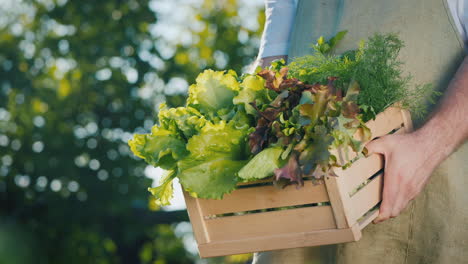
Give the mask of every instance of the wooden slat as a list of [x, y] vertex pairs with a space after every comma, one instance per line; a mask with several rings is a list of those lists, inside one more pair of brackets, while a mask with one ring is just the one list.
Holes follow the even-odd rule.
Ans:
[[351, 198], [350, 203], [352, 205], [351, 216], [351, 220], [356, 221], [381, 201], [382, 197], [383, 177], [383, 172], [373, 179], [373, 180], [360, 190]]
[[349, 207], [348, 205], [349, 197], [346, 192], [345, 188], [341, 185], [342, 181], [340, 178], [334, 177], [327, 177], [325, 180], [325, 184], [327, 189], [335, 220], [337, 228], [347, 228], [353, 225], [348, 221], [349, 217], [346, 215], [349, 215]]
[[302, 247], [307, 247], [355, 241], [359, 240], [361, 237], [361, 233], [358, 225], [356, 225], [351, 228], [341, 229], [335, 229], [315, 231], [309, 231], [276, 235], [271, 235], [259, 237], [252, 236], [250, 239], [236, 240], [218, 241], [206, 244], [199, 244], [199, 250], [200, 256], [204, 258], [228, 255], [266, 251]]
[[293, 185], [288, 186], [283, 189], [279, 189], [274, 186], [261, 186], [250, 188], [244, 188], [238, 189], [227, 195], [226, 194], [222, 200], [204, 199], [199, 199], [201, 208], [202, 215], [206, 216], [263, 209], [274, 208], [297, 205], [302, 205], [329, 201], [328, 195], [324, 184], [314, 185], [310, 180], [304, 182], [304, 186], [298, 189]]
[[379, 154], [373, 154], [368, 157], [359, 159], [355, 162], [347, 169], [336, 169], [335, 172], [338, 176], [343, 179], [343, 185], [346, 189], [346, 193], [348, 194], [357, 188], [361, 184], [366, 180], [383, 168], [384, 162], [383, 155]]
[[410, 112], [408, 110], [404, 109], [402, 109], [401, 112], [404, 125], [406, 132], [412, 132], [414, 128], [413, 129], [413, 125]]
[[304, 232], [315, 230], [336, 228], [331, 208], [330, 206], [319, 206], [315, 207], [309, 207], [277, 211], [250, 214], [239, 216], [232, 216], [210, 219], [206, 219], [205, 222], [210, 238], [214, 241], [235, 240], [281, 234]]
[[375, 209], [367, 215], [361, 219], [360, 218], [358, 222], [359, 224], [359, 228], [362, 230], [364, 228], [374, 220], [379, 214], [379, 210], [377, 209]]
[[[383, 155], [379, 154], [373, 154], [368, 157], [364, 157], [357, 160], [348, 168], [343, 170], [342, 168], [335, 169], [335, 173], [340, 177], [343, 178], [343, 184], [346, 188], [348, 193], [350, 193], [366, 180], [383, 168], [384, 164], [384, 160]], [[406, 133], [406, 129], [402, 128], [398, 130], [393, 134], [401, 134]]]
[[184, 197], [189, 217], [196, 240], [198, 244], [206, 243], [210, 241], [209, 235], [206, 228], [204, 220], [201, 213], [198, 199], [191, 197], [184, 189], [183, 191]]
[[390, 133], [393, 129], [401, 127], [403, 124], [403, 119], [400, 108], [393, 107], [389, 107], [383, 112], [377, 115], [376, 119], [368, 121], [366, 124], [371, 131], [372, 135], [372, 138], [379, 137]]
[[273, 179], [272, 177], [268, 177], [270, 178], [262, 179], [258, 180], [249, 182], [241, 182], [236, 185], [240, 186], [244, 186], [253, 185], [261, 183], [272, 183]]

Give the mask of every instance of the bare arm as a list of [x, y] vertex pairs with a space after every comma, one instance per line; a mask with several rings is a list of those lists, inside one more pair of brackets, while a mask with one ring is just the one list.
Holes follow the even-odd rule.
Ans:
[[451, 82], [438, 108], [431, 116], [428, 122], [419, 129], [409, 134], [397, 135], [389, 135], [373, 141], [366, 146], [370, 153], [379, 153], [385, 156], [385, 165], [383, 199], [379, 215], [373, 223], [381, 222], [398, 215], [423, 189], [435, 168], [468, 139], [468, 58], [465, 59]]
[[459, 146], [468, 139], [468, 57], [466, 57], [457, 72], [454, 78], [448, 88], [446, 94], [437, 110], [433, 114], [427, 123], [421, 128], [415, 132], [419, 137], [430, 139], [428, 143], [432, 143], [437, 150], [438, 159], [442, 161], [452, 153]]

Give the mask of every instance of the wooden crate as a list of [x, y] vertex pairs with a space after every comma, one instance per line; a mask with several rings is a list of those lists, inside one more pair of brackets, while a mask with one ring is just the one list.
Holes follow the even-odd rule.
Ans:
[[[305, 180], [302, 188], [298, 189], [293, 185], [280, 190], [272, 185], [271, 179], [242, 185], [222, 200], [211, 200], [194, 198], [184, 192], [187, 208], [201, 257], [209, 257], [292, 248], [342, 243], [360, 240], [361, 230], [378, 215], [378, 205], [381, 200], [383, 177], [383, 159], [381, 155], [374, 154], [366, 158], [360, 158], [345, 170], [334, 170], [338, 177], [329, 177], [323, 180], [324, 184], [314, 185], [311, 180]], [[366, 124], [371, 130], [373, 138], [392, 133], [405, 133], [413, 129], [409, 113], [396, 107], [392, 107], [379, 114], [375, 120], [370, 121]]]

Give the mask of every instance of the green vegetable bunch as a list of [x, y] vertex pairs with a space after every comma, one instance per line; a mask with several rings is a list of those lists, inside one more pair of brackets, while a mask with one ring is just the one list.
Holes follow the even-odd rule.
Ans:
[[[129, 142], [132, 152], [151, 165], [160, 167], [168, 171], [157, 188], [149, 188], [159, 205], [167, 205], [172, 195], [172, 180], [178, 177], [182, 187], [194, 197], [214, 199], [221, 199], [223, 195], [234, 190], [239, 182], [253, 181], [273, 176], [275, 185], [282, 186], [293, 183], [301, 186], [304, 178], [317, 179], [334, 174], [332, 168], [348, 166], [337, 159], [335, 150], [352, 150], [360, 155], [363, 148], [362, 142], [370, 139], [370, 132], [364, 123], [395, 102], [404, 99], [407, 79], [402, 78], [396, 58], [401, 42], [392, 35], [384, 36], [376, 35], [358, 49], [340, 56], [328, 54], [346, 32], [340, 32], [337, 36], [326, 42], [321, 38], [315, 47], [317, 51], [312, 55], [298, 58], [286, 68], [284, 61], [276, 61], [267, 69], [257, 69], [256, 73], [239, 76], [234, 72], [206, 70], [197, 77], [196, 83], [190, 86], [186, 107], [169, 108], [163, 105], [159, 111], [159, 124], [153, 127], [150, 134], [136, 135]], [[357, 133], [362, 136], [359, 141], [353, 137]]]

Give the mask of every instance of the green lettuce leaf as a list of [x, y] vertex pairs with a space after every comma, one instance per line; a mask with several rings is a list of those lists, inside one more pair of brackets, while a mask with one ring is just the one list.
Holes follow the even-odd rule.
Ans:
[[212, 199], [222, 199], [223, 195], [229, 193], [234, 190], [238, 182], [238, 178], [236, 175], [240, 168], [245, 165], [246, 161], [236, 161], [223, 156], [209, 160], [204, 160], [202, 161], [188, 158], [180, 161], [178, 165], [180, 170], [177, 176], [185, 190], [195, 194], [197, 198]]
[[175, 178], [176, 174], [172, 171], [166, 171], [167, 174], [161, 178], [161, 181], [159, 186], [151, 188], [148, 188], [148, 191], [156, 198], [155, 201], [158, 206], [165, 206], [170, 205], [170, 200], [172, 199], [173, 195], [173, 179]]
[[237, 129], [234, 122], [227, 123], [223, 120], [216, 124], [209, 122], [203, 127], [201, 133], [189, 139], [186, 147], [192, 158], [201, 159], [210, 159], [216, 156], [224, 156], [233, 159], [243, 159], [245, 151], [247, 139], [247, 135], [249, 131], [246, 126], [244, 129]]
[[240, 88], [235, 75], [230, 72], [226, 73], [222, 71], [205, 70], [203, 73], [199, 74], [196, 80], [196, 84], [191, 85], [189, 88], [189, 96], [187, 100], [187, 105], [198, 109], [201, 113], [212, 116], [218, 111], [224, 108], [232, 108], [233, 104], [233, 100]]
[[267, 91], [265, 88], [265, 80], [259, 76], [255, 75], [250, 75], [245, 77], [241, 84], [241, 89], [238, 95], [233, 99], [233, 103], [237, 105], [243, 105], [247, 114], [256, 115], [256, 111], [253, 106], [249, 103], [256, 101], [261, 101], [265, 103], [267, 99]]
[[225, 193], [231, 192], [235, 187], [238, 181], [237, 172], [244, 166], [247, 161], [247, 136], [250, 130], [248, 126], [241, 126], [234, 120], [228, 123], [223, 120], [217, 123], [207, 122], [199, 134], [189, 139], [186, 147], [190, 155], [178, 162], [178, 176], [181, 183], [185, 190], [195, 194], [200, 198], [204, 198], [221, 199]]
[[239, 172], [239, 177], [245, 180], [261, 179], [273, 175], [274, 171], [279, 168], [279, 163], [280, 163], [279, 159], [282, 152], [283, 152], [282, 148], [276, 147], [271, 147], [263, 150], [253, 157]]
[[238, 109], [235, 114], [229, 122], [235, 129], [244, 130], [248, 130], [252, 131], [255, 129], [253, 128], [254, 122], [254, 118], [246, 113], [244, 109]]
[[198, 133], [205, 124], [207, 122], [204, 116], [196, 109], [192, 107], [187, 107], [167, 108], [163, 102], [160, 107], [158, 115], [160, 126], [168, 130], [173, 131], [181, 132], [185, 138], [189, 138]]
[[185, 157], [188, 153], [185, 147], [186, 143], [178, 137], [177, 133], [154, 126], [151, 134], [135, 134], [133, 138], [128, 143], [132, 152], [137, 156], [145, 160], [148, 164], [165, 169], [173, 169], [176, 165], [177, 161]]

